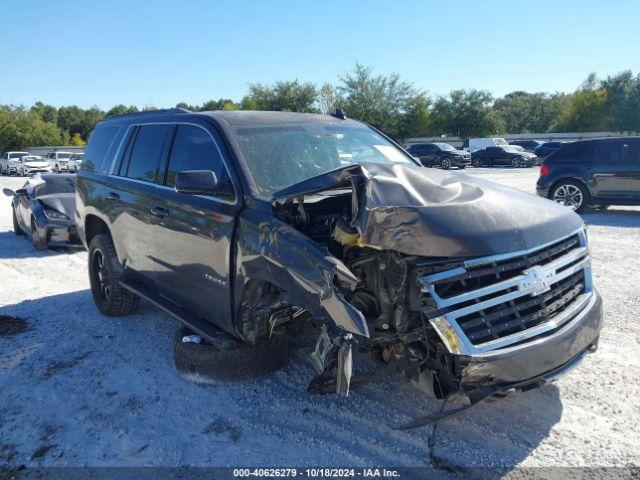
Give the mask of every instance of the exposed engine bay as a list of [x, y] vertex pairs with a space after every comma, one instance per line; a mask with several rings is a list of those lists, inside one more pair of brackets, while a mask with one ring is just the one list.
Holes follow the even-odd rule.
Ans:
[[301, 196], [278, 206], [276, 214], [281, 220], [295, 227], [344, 263], [359, 280], [356, 290], [343, 292], [346, 300], [363, 314], [369, 327], [370, 337], [368, 342], [359, 344], [360, 349], [373, 359], [385, 363], [392, 362], [414, 380], [419, 382], [432, 394], [440, 398], [459, 389], [459, 358], [450, 354], [420, 308], [428, 299], [421, 291], [418, 276], [452, 266], [449, 261], [418, 262], [416, 257], [380, 249], [364, 244], [357, 228], [353, 226], [351, 188], [307, 196]]

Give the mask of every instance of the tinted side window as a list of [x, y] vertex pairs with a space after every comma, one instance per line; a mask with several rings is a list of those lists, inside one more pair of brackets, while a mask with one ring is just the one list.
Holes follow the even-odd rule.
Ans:
[[226, 185], [225, 192], [233, 194], [233, 189], [219, 149], [208, 132], [201, 128], [191, 125], [179, 125], [173, 143], [168, 166], [165, 183], [169, 186], [174, 186], [177, 173], [190, 170], [213, 170], [220, 185]]
[[130, 154], [128, 166], [125, 176], [129, 178], [151, 182], [155, 182], [158, 176], [159, 165], [171, 134], [173, 130], [173, 126], [169, 125], [144, 125], [139, 128]]
[[98, 126], [93, 131], [90, 136], [86, 149], [86, 154], [82, 166], [82, 170], [99, 171], [103, 171], [106, 169], [104, 164], [107, 159], [107, 153], [120, 127], [118, 126]]
[[622, 154], [623, 146], [623, 142], [613, 141], [615, 142], [602, 142], [597, 145], [596, 150], [596, 154], [594, 160], [598, 163], [620, 163], [623, 161]]

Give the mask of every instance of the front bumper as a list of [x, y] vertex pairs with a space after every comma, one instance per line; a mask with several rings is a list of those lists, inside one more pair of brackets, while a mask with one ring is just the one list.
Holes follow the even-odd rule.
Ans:
[[586, 306], [561, 328], [549, 335], [507, 348], [486, 352], [469, 357], [460, 357], [462, 368], [461, 386], [465, 390], [490, 385], [523, 384], [530, 378], [533, 382], [541, 377], [549, 382], [574, 367], [586, 352], [595, 351], [602, 326], [602, 300], [597, 290], [593, 289], [591, 297]]
[[26, 175], [34, 175], [37, 173], [51, 173], [52, 171], [50, 167], [48, 168], [23, 168], [23, 173]]
[[451, 159], [452, 166], [460, 167], [461, 166], [466, 166], [464, 167], [471, 165], [471, 159], [470, 157], [466, 158], [455, 157]]
[[78, 234], [76, 226], [72, 222], [63, 220], [49, 220], [48, 224], [45, 228], [46, 232], [47, 246], [72, 247], [77, 247], [82, 248], [85, 246], [82, 243]]

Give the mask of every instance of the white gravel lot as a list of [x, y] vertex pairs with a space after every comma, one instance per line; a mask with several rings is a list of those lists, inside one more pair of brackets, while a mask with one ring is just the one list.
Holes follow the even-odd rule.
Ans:
[[[352, 393], [348, 398], [307, 395], [306, 386], [313, 373], [304, 349], [296, 349], [286, 367], [270, 377], [250, 383], [211, 387], [196, 386], [179, 378], [173, 366], [170, 342], [178, 324], [145, 303], [137, 314], [121, 318], [105, 318], [95, 309], [89, 290], [85, 252], [36, 252], [27, 239], [13, 235], [9, 197], [0, 197], [0, 313], [26, 317], [30, 331], [10, 337], [0, 337], [0, 465], [61, 466], [228, 466], [251, 465], [274, 466], [432, 466], [427, 447], [430, 427], [402, 433], [389, 428], [439, 408], [441, 403], [427, 398], [398, 374]], [[640, 466], [640, 323], [638, 319], [640, 271], [640, 209], [616, 208], [583, 215], [589, 226], [595, 284], [603, 296], [606, 325], [602, 332], [599, 350], [558, 383], [482, 406], [462, 417], [444, 422], [438, 429], [433, 453], [458, 466]], [[468, 173], [533, 192], [538, 169], [468, 169]], [[18, 188], [25, 180], [0, 176], [0, 187]]]

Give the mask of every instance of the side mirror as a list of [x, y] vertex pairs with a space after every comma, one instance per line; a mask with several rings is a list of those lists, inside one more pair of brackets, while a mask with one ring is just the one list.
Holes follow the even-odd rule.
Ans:
[[12, 197], [15, 195], [15, 192], [12, 190], [8, 188], [3, 188], [3, 194], [7, 196]]
[[175, 189], [178, 192], [188, 194], [195, 194], [206, 195], [218, 193], [219, 189], [219, 184], [216, 174], [210, 170], [192, 170], [179, 172], [176, 174]]

